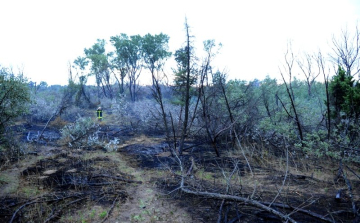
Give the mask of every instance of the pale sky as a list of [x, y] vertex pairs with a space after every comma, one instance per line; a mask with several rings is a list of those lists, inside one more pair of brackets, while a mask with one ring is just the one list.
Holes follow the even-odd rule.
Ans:
[[320, 49], [328, 53], [332, 35], [337, 34], [347, 27], [350, 31], [354, 29], [360, 18], [360, 1], [351, 0], [230, 0], [215, 1], [211, 0], [116, 0], [104, 0], [100, 1], [86, 0], [63, 0], [59, 1], [39, 0], [14, 0], [10, 1], [0, 0], [0, 65], [14, 68], [23, 67], [25, 75], [32, 81], [45, 81], [49, 84], [67, 84], [68, 72], [68, 62], [72, 62], [78, 56], [82, 56], [84, 48], [89, 48], [100, 38], [108, 41], [110, 37], [122, 33], [133, 35], [157, 34], [161, 32], [170, 36], [169, 46], [172, 52], [181, 47], [185, 40], [184, 23], [186, 16], [191, 29], [191, 33], [195, 38], [195, 45], [199, 52], [202, 48], [202, 40], [214, 39], [224, 45], [214, 63], [219, 70], [227, 70], [230, 79], [251, 80], [256, 79], [262, 79], [267, 75], [274, 78], [279, 74], [278, 67], [281, 65], [288, 41], [292, 41], [294, 53], [306, 52], [310, 53]]

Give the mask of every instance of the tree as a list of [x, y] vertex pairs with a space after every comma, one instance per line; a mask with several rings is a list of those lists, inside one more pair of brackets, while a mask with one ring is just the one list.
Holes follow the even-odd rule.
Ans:
[[86, 101], [90, 106], [91, 103], [90, 98], [86, 93], [85, 89], [87, 81], [88, 75], [85, 74], [85, 71], [87, 66], [89, 62], [86, 57], [78, 57], [78, 58], [74, 60], [74, 63], [73, 68], [80, 70], [80, 74], [78, 71], [76, 75], [78, 79], [79, 90], [78, 91], [76, 94], [76, 103], [79, 104], [81, 100], [81, 97], [84, 97]]
[[260, 107], [265, 109], [264, 113], [267, 115], [262, 119], [263, 124], [270, 125], [272, 129], [277, 123], [276, 114], [279, 109], [279, 107], [277, 103], [276, 104], [277, 97], [275, 96], [279, 93], [277, 81], [276, 79], [272, 79], [268, 76], [263, 80], [262, 80], [260, 88], [261, 95], [261, 99], [264, 105]]
[[105, 46], [106, 42], [102, 39], [98, 39], [96, 43], [90, 48], [84, 50], [86, 56], [91, 62], [91, 71], [93, 75], [95, 75], [97, 85], [98, 89], [98, 98], [100, 98], [100, 89], [101, 87], [103, 93], [106, 97], [113, 98], [112, 85], [110, 82], [110, 65], [108, 60], [111, 55], [111, 52], [110, 54], [106, 54], [105, 50]]
[[[5, 67], [0, 67], [0, 132], [1, 136], [5, 132], [7, 127], [11, 124], [14, 119], [23, 114], [27, 112], [28, 106], [29, 101], [30, 103], [30, 94], [28, 86], [27, 81], [22, 74], [16, 76], [11, 69], [3, 68]], [[1, 142], [4, 139], [0, 139]]]
[[[201, 66], [200, 65], [199, 74], [198, 99], [201, 105], [200, 114], [201, 119], [204, 123], [204, 127], [206, 131], [208, 137], [214, 149], [217, 156], [219, 157], [220, 153], [218, 149], [217, 142], [218, 137], [220, 136], [224, 129], [221, 124], [222, 120], [219, 113], [220, 107], [219, 98], [221, 94], [219, 89], [218, 82], [222, 82], [223, 78], [225, 81], [225, 75], [221, 74], [220, 72], [212, 73], [212, 68], [211, 64], [213, 59], [217, 54], [219, 49], [216, 49], [216, 45], [214, 40], [205, 40], [203, 44], [206, 55]], [[195, 110], [196, 111], [198, 102], [196, 103]], [[195, 115], [194, 115], [192, 120], [194, 120]], [[222, 46], [219, 44], [219, 48]]]
[[292, 73], [294, 61], [294, 56], [292, 51], [288, 48], [287, 52], [285, 54], [285, 64], [284, 69], [287, 73], [289, 77], [289, 82], [287, 83], [285, 79], [283, 71], [280, 70], [280, 73], [283, 80], [283, 82], [286, 88], [287, 95], [290, 101], [291, 105], [291, 111], [287, 110], [285, 106], [283, 104], [283, 107], [287, 114], [289, 118], [293, 119], [297, 127], [297, 128], [299, 135], [300, 140], [303, 146], [303, 139], [304, 141], [302, 126], [300, 121], [300, 117], [298, 113], [297, 108], [295, 104], [295, 97], [292, 86]]
[[191, 95], [190, 94], [191, 87], [196, 81], [196, 72], [194, 68], [193, 59], [194, 59], [193, 50], [190, 39], [189, 26], [186, 18], [185, 20], [186, 43], [185, 41], [186, 46], [176, 51], [175, 55], [175, 59], [177, 63], [177, 70], [175, 70], [175, 83], [181, 93], [181, 100], [184, 105], [184, 115], [183, 126], [181, 132], [181, 137], [178, 151], [181, 155], [184, 148], [185, 137], [187, 137], [188, 129], [189, 114], [190, 100]]
[[120, 71], [121, 78], [124, 75], [124, 71], [128, 72], [127, 76], [129, 80], [129, 89], [131, 100], [135, 101], [137, 97], [138, 86], [137, 82], [141, 72], [143, 56], [142, 53], [142, 37], [139, 35], [128, 36], [123, 33], [117, 36], [113, 36], [109, 39], [115, 48], [116, 59], [118, 66], [119, 70], [125, 67], [127, 69]]
[[326, 108], [325, 116], [324, 116], [326, 119], [327, 137], [329, 141], [330, 140], [331, 130], [331, 119], [330, 100], [329, 80], [329, 73], [331, 73], [327, 70], [326, 69], [325, 60], [321, 52], [319, 52], [316, 59], [316, 62], [319, 69], [323, 75], [324, 79], [325, 92], [326, 96], [325, 102]]
[[330, 103], [333, 109], [332, 116], [335, 120], [335, 124], [339, 124], [342, 118], [351, 119], [357, 124], [360, 114], [360, 85], [359, 81], [355, 81], [353, 77], [346, 74], [346, 71], [339, 65], [337, 75], [335, 75], [330, 83], [329, 87], [330, 91]]
[[[121, 48], [121, 41], [120, 37], [116, 36], [115, 37], [111, 37], [110, 40], [111, 44], [115, 47], [115, 52], [113, 53], [113, 57], [111, 61], [111, 69], [118, 84], [119, 88], [119, 93], [122, 94], [124, 93], [124, 81], [126, 76], [128, 72], [127, 62], [125, 57], [123, 55]], [[115, 73], [114, 70], [117, 71], [118, 74]], [[117, 75], [119, 75], [119, 79], [118, 77]]]
[[331, 56], [334, 62], [344, 68], [347, 75], [354, 76], [360, 73], [360, 32], [357, 26], [353, 35], [349, 34], [348, 29], [342, 30], [341, 35], [338, 40], [334, 35], [332, 40], [333, 44], [332, 50], [334, 54]]
[[345, 99], [351, 97], [350, 94], [352, 86], [353, 88], [354, 81], [352, 77], [347, 75], [345, 70], [340, 66], [338, 68], [337, 75], [335, 75], [330, 83], [330, 105], [331, 103], [333, 109], [332, 113], [332, 117], [338, 121], [336, 121], [338, 124], [341, 119], [341, 112], [344, 112], [347, 105], [350, 102]]
[[160, 107], [165, 129], [168, 140], [169, 138], [169, 129], [167, 120], [167, 116], [165, 111], [162, 92], [161, 89], [161, 85], [165, 76], [165, 75], [162, 69], [166, 60], [171, 56], [171, 52], [168, 52], [168, 46], [169, 36], [161, 33], [157, 35], [146, 34], [143, 38], [142, 50], [144, 58], [145, 66], [150, 71], [152, 78], [152, 94], [154, 98]]
[[306, 83], [308, 88], [308, 94], [309, 98], [312, 94], [312, 93], [311, 89], [316, 79], [320, 74], [320, 69], [318, 69], [318, 72], [314, 73], [313, 67], [313, 63], [314, 57], [308, 54], [304, 54], [304, 58], [297, 60], [298, 65], [300, 68], [306, 79]]

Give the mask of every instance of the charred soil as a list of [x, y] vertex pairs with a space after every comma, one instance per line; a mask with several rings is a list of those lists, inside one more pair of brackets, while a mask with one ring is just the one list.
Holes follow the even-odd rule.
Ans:
[[[309, 159], [305, 160], [295, 154], [286, 157], [285, 150], [275, 155], [267, 150], [245, 150], [247, 161], [241, 151], [226, 149], [226, 145], [221, 151], [221, 157], [216, 157], [211, 146], [196, 140], [188, 141], [186, 145], [187, 149], [180, 158], [176, 156], [162, 137], [138, 135], [129, 128], [102, 124], [99, 135], [105, 139], [120, 138], [121, 143], [117, 145], [116, 152], [107, 152], [102, 148], [88, 148], [74, 149], [58, 144], [59, 131], [55, 129], [48, 129], [44, 132], [45, 140], [34, 142], [35, 135], [42, 130], [41, 126], [25, 126], [26, 131], [18, 135], [34, 149], [24, 159], [4, 165], [0, 174], [0, 222], [227, 222], [284, 222], [278, 215], [252, 205], [250, 201], [255, 201], [294, 219], [298, 222], [352, 222], [357, 220], [352, 209], [352, 203], [359, 207], [359, 192], [360, 182], [356, 176], [344, 166], [344, 170], [352, 184], [352, 198], [344, 178], [338, 177], [338, 165], [330, 160]], [[228, 199], [212, 196], [204, 196], [204, 193], [233, 196]], [[180, 187], [183, 181], [183, 188], [196, 192], [203, 192], [198, 194], [187, 193]], [[242, 201], [234, 199], [240, 197], [246, 199]], [[357, 165], [350, 169], [360, 169]]]

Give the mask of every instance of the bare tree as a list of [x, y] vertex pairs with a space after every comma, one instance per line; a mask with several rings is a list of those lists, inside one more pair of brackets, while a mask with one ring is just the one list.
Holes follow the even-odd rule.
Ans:
[[331, 130], [330, 103], [329, 84], [329, 76], [330, 70], [326, 68], [325, 59], [320, 51], [319, 51], [317, 56], [316, 61], [318, 67], [320, 71], [323, 75], [325, 87], [326, 99], [325, 103], [326, 105], [326, 111], [325, 116], [327, 132], [327, 137], [329, 141], [330, 137]]
[[[217, 145], [217, 139], [221, 134], [224, 130], [221, 124], [221, 119], [220, 114], [215, 111], [219, 109], [218, 99], [221, 93], [215, 82], [217, 79], [221, 79], [221, 75], [219, 71], [214, 79], [214, 75], [211, 70], [211, 64], [213, 57], [217, 54], [217, 50], [215, 50], [215, 40], [208, 40], [204, 42], [204, 49], [207, 55], [204, 60], [199, 73], [200, 79], [198, 97], [198, 99], [201, 103], [201, 117], [204, 122], [206, 132], [217, 155], [219, 158], [220, 154]], [[212, 87], [209, 83], [209, 78], [212, 77], [213, 81]]]
[[334, 62], [346, 69], [347, 75], [354, 76], [360, 73], [360, 32], [357, 25], [355, 31], [353, 35], [350, 34], [347, 29], [343, 29], [340, 35], [337, 39], [334, 35], [332, 39], [333, 46], [332, 47], [333, 53], [334, 54], [330, 55]]
[[303, 58], [297, 60], [297, 63], [305, 77], [307, 86], [308, 88], [308, 96], [310, 97], [312, 93], [311, 88], [314, 83], [316, 79], [320, 74], [320, 69], [316, 72], [315, 73], [313, 69], [314, 57], [306, 53], [305, 53]]
[[[301, 142], [303, 141], [303, 133], [301, 124], [300, 120], [295, 103], [295, 98], [292, 87], [292, 73], [294, 62], [295, 60], [294, 55], [291, 49], [291, 45], [289, 46], [288, 47], [287, 51], [285, 54], [285, 61], [284, 70], [283, 72], [280, 68], [280, 73], [283, 80], [284, 85], [285, 85], [288, 97], [290, 101], [292, 110], [294, 115], [292, 115], [290, 111], [289, 112], [283, 104], [283, 106], [288, 116], [293, 119], [297, 127], [299, 135]], [[289, 82], [286, 81], [284, 76], [284, 72], [288, 72], [287, 73], [289, 77]]]

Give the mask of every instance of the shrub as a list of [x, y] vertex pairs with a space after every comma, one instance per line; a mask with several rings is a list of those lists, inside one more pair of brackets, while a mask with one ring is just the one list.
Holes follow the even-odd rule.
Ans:
[[12, 121], [21, 115], [28, 112], [28, 106], [30, 102], [30, 96], [29, 89], [27, 86], [27, 80], [21, 75], [15, 76], [12, 71], [5, 68], [0, 68], [0, 134], [4, 133], [6, 127], [12, 123]]
[[99, 142], [98, 137], [99, 125], [90, 118], [79, 117], [75, 122], [67, 125], [65, 125], [65, 127], [60, 130], [61, 132], [61, 137], [60, 141], [65, 144], [72, 148], [78, 148], [89, 147], [103, 144]]
[[14, 123], [18, 117], [28, 112], [28, 106], [30, 102], [30, 96], [29, 89], [27, 85], [27, 80], [21, 75], [23, 74], [15, 75], [11, 70], [4, 68], [0, 67], [0, 158], [0, 163], [2, 163], [7, 159], [18, 159], [21, 154], [23, 154], [22, 150], [17, 143], [18, 141], [13, 137], [15, 137], [11, 130], [10, 125]]
[[37, 122], [44, 122], [48, 121], [49, 118], [52, 117], [58, 106], [60, 102], [60, 101], [54, 98], [48, 97], [43, 97], [39, 95], [33, 95], [33, 102], [30, 107], [29, 111], [30, 117], [28, 121], [31, 123], [34, 121]]

